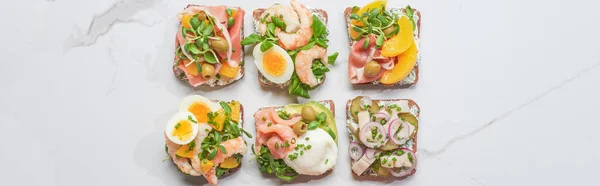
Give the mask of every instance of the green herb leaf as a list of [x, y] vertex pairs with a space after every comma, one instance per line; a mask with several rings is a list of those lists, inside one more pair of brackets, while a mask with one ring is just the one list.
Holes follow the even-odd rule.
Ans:
[[378, 8], [373, 8], [370, 12], [369, 17], [375, 18], [373, 17], [375, 17], [380, 13], [380, 9]]
[[227, 8], [226, 11], [227, 15], [231, 17], [232, 15], [232, 10], [229, 8]]
[[202, 53], [201, 52], [197, 47], [195, 44], [191, 43], [187, 43], [185, 46], [186, 49], [190, 52], [197, 55], [198, 54]]
[[319, 124], [317, 121], [311, 121], [308, 125], [308, 130], [314, 130], [314, 129], [318, 128]]
[[407, 5], [405, 9], [406, 13], [407, 16], [412, 19], [414, 15], [414, 12], [410, 5]]
[[201, 65], [199, 61], [195, 61], [195, 63], [197, 70], [197, 71], [199, 75], [202, 71]]
[[217, 150], [216, 149], [212, 151], [211, 151], [208, 157], [207, 158], [207, 159], [212, 160], [214, 159], [217, 154]]
[[324, 24], [320, 21], [316, 15], [313, 15], [313, 22], [311, 26], [311, 27], [313, 31], [313, 37], [318, 38], [323, 36], [326, 32], [326, 28]]
[[214, 27], [213, 25], [208, 25], [207, 28], [206, 26], [202, 32], [202, 34], [207, 35], [208, 35], [213, 31]]
[[195, 30], [201, 25], [201, 20], [200, 22], [198, 18], [194, 16], [195, 17], [190, 18], [190, 20], [189, 21], [192, 29]]
[[352, 9], [352, 11], [350, 12], [354, 13], [358, 12], [360, 9], [361, 8], [357, 6], [353, 6]]
[[339, 53], [337, 52], [335, 52], [335, 53], [329, 56], [328, 58], [328, 62], [330, 65], [334, 65], [335, 61], [337, 58]]
[[264, 40], [257, 34], [254, 33], [250, 35], [249, 36], [244, 38], [241, 42], [241, 45], [248, 45], [257, 43], [261, 41], [262, 40]]
[[226, 154], [227, 152], [226, 148], [222, 145], [219, 146], [219, 147], [223, 154]]
[[273, 35], [275, 35], [275, 33], [276, 27], [274, 23], [269, 23], [268, 25], [267, 23], [268, 32]]
[[290, 118], [289, 119], [290, 115], [288, 112], [284, 111], [280, 111], [282, 110], [278, 111], [277, 110], [278, 116], [282, 119], [287, 120], [291, 119]]
[[355, 20], [359, 20], [360, 18], [357, 14], [353, 13], [350, 15], [350, 19]]
[[369, 46], [370, 41], [370, 37], [366, 37], [366, 38], [363, 45], [363, 49], [367, 49]]
[[204, 55], [204, 59], [205, 59], [207, 63], [214, 64], [219, 62], [217, 58], [215, 53], [211, 50], [211, 51], [205, 53]]
[[224, 111], [227, 117], [228, 116], [230, 115], [232, 111], [229, 105], [228, 104], [228, 103], [222, 101], [220, 102], [219, 103], [224, 110]]
[[272, 23], [274, 23], [274, 25], [282, 30], [285, 30], [286, 29], [286, 25], [284, 21], [282, 19], [275, 17], [277, 16], [272, 16], [271, 19]]
[[191, 115], [188, 115], [188, 120], [192, 121], [194, 123], [199, 123], [197, 121], [193, 119]]
[[377, 48], [379, 48], [383, 45], [384, 41], [384, 37], [385, 36], [381, 35], [376, 39], [375, 45], [376, 43]]
[[326, 49], [328, 48], [328, 46], [326, 42], [321, 39], [317, 39], [316, 42], [316, 44]]
[[229, 17], [228, 19], [228, 23], [226, 24], [228, 24], [228, 28], [231, 28], [235, 22], [235, 19], [233, 17]]
[[260, 47], [260, 50], [263, 52], [265, 52], [276, 44], [272, 43], [274, 42], [269, 41], [266, 41], [262, 42], [262, 43]]
[[324, 112], [320, 112], [322, 113], [317, 114], [316, 119], [317, 117], [317, 121], [322, 122], [326, 121], [327, 117], [327, 116]]

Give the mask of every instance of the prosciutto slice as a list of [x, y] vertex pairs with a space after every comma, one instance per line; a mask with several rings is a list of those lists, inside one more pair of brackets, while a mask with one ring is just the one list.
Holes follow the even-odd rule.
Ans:
[[[393, 58], [382, 57], [380, 50], [375, 47], [375, 43], [376, 37], [372, 34], [368, 36], [369, 39], [368, 46], [365, 50], [364, 45], [366, 41], [366, 38], [361, 39], [353, 44], [351, 50], [349, 57], [348, 73], [349, 73], [350, 82], [354, 84], [359, 84], [371, 82], [375, 81], [381, 78], [386, 69], [392, 69], [394, 64]], [[364, 73], [364, 67], [367, 62], [373, 60], [377, 61], [383, 67], [380, 72], [380, 73], [375, 76], [371, 77], [367, 77]]]

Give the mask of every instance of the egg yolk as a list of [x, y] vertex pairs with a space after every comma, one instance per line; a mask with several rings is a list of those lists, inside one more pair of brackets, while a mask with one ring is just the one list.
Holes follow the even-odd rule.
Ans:
[[264, 53], [262, 62], [264, 70], [269, 74], [273, 76], [279, 76], [283, 74], [287, 66], [286, 67], [287, 64], [285, 58], [279, 53], [274, 50], [268, 50], [268, 51]]
[[193, 103], [188, 107], [188, 111], [194, 114], [198, 122], [202, 123], [206, 123], [208, 120], [208, 114], [211, 110], [209, 106], [207, 104], [200, 102], [195, 102], [197, 103]]
[[190, 121], [186, 120], [180, 120], [175, 126], [175, 128], [172, 133], [172, 135], [182, 141], [184, 141], [188, 139], [192, 136], [193, 133], [192, 128]]

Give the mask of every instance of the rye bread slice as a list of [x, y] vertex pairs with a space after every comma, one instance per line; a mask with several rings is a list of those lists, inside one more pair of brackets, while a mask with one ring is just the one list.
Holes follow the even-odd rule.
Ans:
[[[198, 86], [199, 87], [216, 87], [225, 86], [236, 82], [242, 78], [245, 74], [245, 69], [243, 61], [244, 61], [245, 49], [242, 45], [240, 54], [241, 56], [240, 60], [240, 64], [241, 68], [236, 77], [229, 79], [214, 79], [217, 77], [213, 77], [214, 81], [210, 80]], [[178, 68], [177, 56], [175, 55], [172, 69], [175, 76], [179, 79], [189, 84], [184, 72]], [[244, 39], [244, 28], [243, 24], [244, 20], [244, 17], [242, 17], [242, 24], [240, 28], [240, 41]], [[228, 8], [233, 9], [238, 9], [244, 11], [241, 7], [232, 6], [228, 6]], [[203, 6], [201, 5], [189, 4], [185, 7], [187, 8], [191, 6]], [[178, 44], [177, 38], [175, 38], [175, 43]], [[174, 46], [178, 48], [178, 45]]]
[[[239, 165], [228, 172], [217, 178], [220, 178], [218, 179], [224, 178], [235, 173], [241, 169], [243, 161], [241, 161]], [[238, 102], [240, 105], [240, 119], [238, 124], [239, 124], [242, 129], [243, 127], [244, 119], [243, 121], [244, 115], [244, 109], [242, 104], [238, 100]], [[179, 169], [177, 165], [173, 162], [172, 162], [175, 166], [178, 170]], [[214, 102], [220, 102], [220, 100], [211, 100]], [[165, 144], [165, 148], [167, 152], [168, 150], [168, 148]], [[182, 174], [186, 174], [181, 171], [180, 169], [179, 172], [184, 173]], [[231, 102], [226, 102], [229, 103]], [[191, 165], [191, 162], [190, 163]]]
[[[327, 175], [331, 173], [335, 167], [335, 164], [331, 169], [318, 176], [300, 175], [293, 181], [291, 182], [295, 182], [298, 180], [298, 182], [304, 182], [299, 180], [306, 180], [311, 178], [305, 178], [308, 177], [322, 177]], [[329, 109], [332, 113], [332, 114], [335, 119], [335, 106], [333, 100], [323, 100], [319, 101], [316, 101], [319, 103], [329, 108]], [[284, 107], [285, 106], [273, 106], [269, 107], [264, 107], [260, 108], [255, 112], [253, 116], [255, 117], [256, 114], [260, 111], [271, 108], [278, 110]], [[337, 128], [335, 132], [338, 133]], [[299, 177], [301, 176], [306, 176], [304, 177]], [[339, 137], [339, 133], [337, 136]]]
[[[414, 100], [410, 99], [381, 99], [379, 100], [373, 99], [378, 105], [382, 102], [386, 103], [400, 101], [408, 101], [408, 106], [410, 114], [414, 115], [418, 119], [420, 115], [421, 110], [418, 104]], [[411, 176], [415, 174], [417, 169], [415, 168], [410, 174], [404, 177], [394, 177], [390, 176], [386, 177], [379, 176], [376, 172], [364, 173], [360, 175], [355, 174], [351, 169], [351, 171], [354, 177], [361, 179], [383, 180], [396, 179], [403, 179]], [[350, 125], [353, 120], [350, 110], [352, 101], [352, 99], [347, 101], [346, 108], [346, 119], [347, 125]], [[418, 139], [418, 133], [419, 129], [417, 128], [414, 138], [414, 142], [411, 149], [416, 155], [417, 151]], [[349, 141], [352, 142], [354, 141], [352, 132], [351, 134], [349, 129], [350, 136]], [[351, 159], [350, 164], [350, 168], [355, 164]], [[414, 156], [415, 160], [418, 158]], [[367, 169], [368, 172], [371, 169]]]
[[[272, 82], [267, 79], [259, 72], [258, 74], [258, 78], [259, 84], [263, 87], [277, 87], [282, 89], [288, 86], [290, 82], [289, 80], [288, 82], [281, 84], [276, 84]], [[306, 7], [310, 9], [313, 15], [317, 15], [324, 23], [326, 27], [328, 23], [328, 16], [326, 11], [321, 9], [315, 9], [308, 7]], [[266, 9], [264, 8], [260, 8], [253, 11], [253, 23], [255, 28], [255, 32], [257, 33], [259, 32], [258, 28], [258, 24], [260, 19], [260, 17]], [[317, 87], [324, 83], [326, 79], [326, 73], [323, 77], [322, 81], [317, 85], [314, 87]]]
[[[412, 70], [406, 78], [392, 85], [384, 85], [376, 81], [367, 83], [357, 84], [352, 84], [358, 86], [378, 86], [405, 87], [409, 87], [417, 83], [419, 79], [419, 70], [420, 54], [420, 50], [418, 53], [417, 62]], [[419, 10], [413, 8], [414, 14], [416, 18], [416, 22], [415, 23], [417, 32], [415, 38], [417, 41], [420, 39], [421, 23], [421, 14]], [[347, 32], [350, 28], [350, 16], [352, 12], [352, 7], [348, 7], [344, 10], [344, 14], [346, 22]], [[352, 47], [353, 41], [348, 32], [348, 35], [350, 49]], [[406, 13], [405, 8], [398, 8], [404, 13]], [[414, 79], [407, 79], [414, 73]], [[416, 45], [419, 45], [418, 41]], [[394, 9], [393, 7], [389, 9]]]

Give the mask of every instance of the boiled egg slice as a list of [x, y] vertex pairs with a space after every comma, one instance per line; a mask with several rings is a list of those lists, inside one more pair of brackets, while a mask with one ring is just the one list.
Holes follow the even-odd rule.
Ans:
[[309, 130], [297, 138], [296, 141], [297, 150], [290, 151], [286, 157], [284, 157], [284, 162], [293, 169], [300, 174], [307, 175], [320, 175], [326, 172], [335, 166], [337, 158], [337, 145], [331, 136], [324, 130], [319, 128], [313, 130]]
[[207, 123], [208, 119], [208, 113], [211, 112], [217, 112], [222, 107], [217, 103], [212, 101], [202, 96], [198, 95], [191, 95], [182, 99], [179, 106], [179, 111], [182, 112], [190, 112], [197, 118], [197, 122], [202, 123]]
[[176, 144], [183, 145], [190, 143], [194, 139], [198, 133], [198, 124], [196, 119], [194, 115], [190, 112], [178, 112], [168, 120], [165, 132], [169, 140]]
[[277, 84], [281, 84], [285, 83], [290, 80], [292, 75], [294, 71], [294, 64], [292, 59], [284, 49], [276, 45], [275, 45], [263, 53], [260, 48], [263, 43], [256, 45], [253, 51], [253, 54], [257, 68], [264, 77], [270, 81]]

